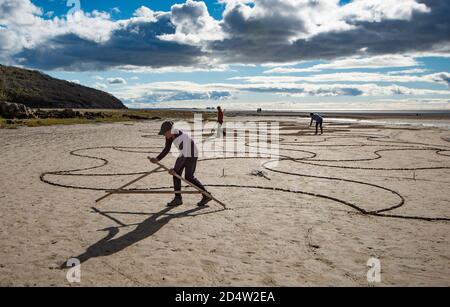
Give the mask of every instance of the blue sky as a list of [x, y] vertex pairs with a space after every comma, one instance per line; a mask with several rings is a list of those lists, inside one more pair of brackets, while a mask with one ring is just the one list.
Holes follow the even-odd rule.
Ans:
[[[144, 6], [148, 7], [155, 11], [170, 11], [173, 4], [181, 4], [186, 1], [181, 0], [177, 1], [163, 0], [165, 1], [150, 0], [113, 0], [109, 1], [103, 0], [80, 0], [81, 9], [87, 12], [90, 12], [95, 10], [109, 12], [115, 11], [112, 17], [115, 19], [125, 19], [130, 17], [139, 7]], [[67, 5], [67, 0], [33, 0], [32, 2], [36, 5], [45, 9], [45, 11], [53, 11], [58, 16], [62, 16], [66, 14], [68, 10]], [[225, 6], [214, 0], [203, 1], [207, 4], [209, 13], [216, 19], [220, 19]], [[113, 8], [119, 8], [121, 12], [118, 12]]]
[[177, 1], [129, 0], [80, 0], [81, 10], [70, 15], [66, 0], [0, 0], [0, 38], [4, 43], [0, 48], [0, 63], [41, 70], [55, 77], [97, 88], [114, 94], [131, 107], [205, 107], [221, 105], [229, 109], [294, 109], [311, 110], [336, 109], [450, 109], [450, 23], [448, 19], [450, 4], [445, 0], [406, 0], [402, 2], [387, 0], [352, 1], [320, 0], [314, 2], [303, 0], [212, 0], [204, 1], [182, 0]]

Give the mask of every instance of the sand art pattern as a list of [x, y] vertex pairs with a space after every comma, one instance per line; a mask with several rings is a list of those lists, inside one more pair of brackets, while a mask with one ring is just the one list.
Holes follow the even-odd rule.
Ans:
[[[440, 156], [450, 156], [445, 153], [450, 152], [450, 146], [435, 145], [422, 143], [400, 141], [387, 136], [360, 134], [335, 134], [329, 137], [322, 137], [318, 140], [310, 141], [301, 140], [296, 142], [281, 140], [280, 147], [282, 152], [293, 152], [305, 154], [305, 157], [298, 158], [284, 153], [279, 156], [279, 163], [290, 162], [297, 164], [305, 164], [321, 168], [332, 168], [375, 171], [409, 171], [432, 170], [445, 170], [450, 168], [445, 160], [438, 166], [400, 167], [371, 167], [344, 165], [328, 164], [334, 162], [365, 162], [383, 159], [383, 154], [390, 152], [401, 153], [407, 151], [423, 151], [432, 152]], [[387, 187], [362, 181], [347, 179], [342, 177], [316, 176], [295, 171], [285, 171], [271, 167], [272, 160], [261, 164], [267, 171], [291, 176], [327, 180], [331, 185], [335, 182], [343, 182], [378, 189], [395, 196], [397, 200], [392, 204], [387, 204], [376, 210], [367, 210], [361, 204], [353, 203], [331, 195], [303, 191], [296, 189], [290, 189], [270, 186], [239, 185], [206, 183], [207, 187], [226, 189], [236, 189], [243, 188], [257, 190], [268, 190], [283, 193], [301, 194], [324, 199], [330, 200], [353, 209], [360, 214], [389, 218], [412, 219], [434, 222], [450, 222], [450, 217], [442, 216], [430, 217], [409, 215], [389, 214], [389, 212], [405, 205], [405, 198], [399, 193]], [[93, 187], [77, 185], [71, 185], [60, 183], [56, 180], [47, 179], [49, 175], [58, 176], [93, 177], [109, 177], [141, 175], [147, 172], [111, 173], [79, 173], [85, 171], [97, 170], [107, 165], [110, 161], [102, 156], [90, 155], [88, 151], [99, 150], [111, 150], [129, 153], [136, 153], [157, 154], [160, 147], [122, 147], [106, 146], [102, 147], [83, 148], [71, 151], [70, 154], [78, 157], [95, 160], [101, 163], [95, 166], [77, 169], [53, 172], [46, 172], [40, 175], [41, 181], [59, 187], [84, 190], [105, 191], [112, 190], [117, 187]], [[317, 152], [298, 149], [305, 146], [327, 148], [348, 148], [381, 147], [387, 148], [372, 151], [372, 157], [367, 157], [351, 159], [316, 159]], [[326, 145], [327, 141], [337, 139], [363, 140], [369, 142], [364, 144]], [[224, 158], [207, 158], [199, 160], [200, 164], [206, 161], [240, 159], [247, 159], [242, 157], [228, 157]], [[148, 191], [154, 191], [172, 189], [169, 186], [147, 188]], [[230, 203], [228, 208], [215, 211], [220, 212], [224, 210], [239, 210]], [[120, 221], [114, 219], [119, 225], [124, 226]], [[151, 134], [142, 137], [153, 138]], [[246, 146], [250, 147], [253, 145], [246, 142]], [[296, 168], [301, 171], [301, 166]], [[99, 209], [94, 209], [100, 213]], [[385, 144], [376, 144], [381, 142]]]

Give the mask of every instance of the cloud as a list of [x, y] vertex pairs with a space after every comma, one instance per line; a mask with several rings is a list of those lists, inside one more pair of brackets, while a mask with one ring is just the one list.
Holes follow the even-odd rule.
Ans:
[[142, 66], [130, 65], [119, 66], [118, 69], [123, 71], [137, 73], [150, 73], [154, 74], [175, 73], [182, 73], [205, 72], [221, 72], [230, 70], [229, 66], [215, 63], [212, 60], [211, 62], [197, 63], [196, 66], [172, 66], [155, 68], [146, 66]]
[[130, 101], [134, 102], [141, 101], [153, 103], [151, 102], [179, 101], [205, 100], [222, 100], [229, 99], [232, 95], [228, 92], [219, 92], [215, 91], [202, 93], [194, 92], [190, 92], [179, 90], [180, 91], [160, 92], [153, 92], [138, 98]]
[[124, 88], [119, 92], [114, 94], [123, 99], [127, 103], [147, 102], [156, 103], [154, 102], [175, 101], [206, 100], [222, 100], [231, 99], [233, 94], [233, 89], [227, 89], [222, 86], [213, 84], [209, 85], [204, 85], [191, 82], [179, 81], [175, 82], [158, 82], [145, 84], [131, 85]]
[[317, 65], [307, 68], [293, 68], [279, 67], [263, 72], [267, 74], [274, 73], [287, 73], [310, 72], [335, 69], [372, 69], [400, 67], [411, 67], [420, 65], [415, 59], [409, 56], [397, 55], [381, 55], [383, 56], [365, 57], [354, 57], [332, 61], [331, 63]]
[[98, 89], [103, 90], [107, 89], [108, 87], [106, 84], [98, 82], [97, 81], [94, 85], [94, 87]]
[[349, 22], [357, 22], [361, 21], [368, 22], [381, 22], [384, 20], [411, 20], [415, 12], [426, 13], [430, 12], [430, 8], [424, 3], [418, 3], [418, 1], [410, 0], [395, 1], [375, 0], [356, 0], [342, 7], [341, 12], [342, 17]]
[[381, 96], [404, 95], [442, 95], [449, 94], [449, 91], [421, 89], [411, 88], [396, 85], [382, 86], [375, 84], [338, 84], [301, 84], [287, 83], [274, 85], [268, 84], [256, 84], [240, 87], [241, 91], [265, 93], [272, 93], [295, 97], [315, 96], [324, 97], [349, 96]]
[[438, 73], [431, 75], [427, 76], [434, 81], [440, 83], [445, 84], [450, 87], [450, 73], [444, 72], [440, 72], [442, 73]]
[[[168, 40], [161, 40], [160, 36], [175, 34], [177, 29], [171, 22], [171, 13], [155, 12], [143, 7], [137, 10], [132, 18], [125, 20], [113, 21], [108, 14], [96, 11], [90, 13], [78, 12], [66, 19], [54, 18], [50, 20], [45, 20], [39, 16], [42, 12], [28, 0], [0, 0], [1, 13], [0, 18], [0, 24], [5, 24], [8, 28], [0, 30], [0, 37], [5, 44], [2, 44], [0, 56], [4, 63], [14, 63], [33, 68], [48, 70], [86, 71], [101, 70], [124, 66], [148, 67], [159, 68], [178, 66], [187, 67], [193, 67], [207, 61], [201, 46], [188, 45]], [[15, 19], [11, 18], [18, 15]]]
[[235, 77], [230, 78], [229, 80], [239, 81], [243, 81], [251, 83], [261, 83], [265, 84], [278, 83], [306, 82], [311, 83], [342, 82], [354, 82], [358, 83], [361, 82], [365, 83], [370, 82], [381, 83], [379, 82], [396, 83], [411, 83], [415, 82], [432, 83], [436, 83], [448, 85], [448, 82], [450, 77], [450, 73], [442, 72], [434, 74], [422, 75], [416, 75], [404, 73], [389, 74], [377, 73], [355, 72], [341, 72], [339, 73], [317, 74], [306, 76], [257, 76]]
[[396, 71], [391, 71], [387, 73], [390, 75], [394, 75], [411, 74], [421, 74], [425, 73], [429, 71], [428, 69], [419, 68], [415, 68], [413, 69], [402, 70]]
[[450, 28], [449, 24], [450, 2], [446, 0], [425, 0], [421, 1], [407, 0], [401, 1], [379, 0], [356, 0], [340, 7], [339, 1], [314, 1], [269, 0], [265, 1], [255, 1], [254, 6], [232, 2], [228, 4], [222, 23], [226, 36], [224, 40], [213, 43], [213, 47], [224, 61], [244, 63], [291, 62], [302, 60], [333, 59], [357, 55], [374, 56], [388, 54], [423, 52], [450, 53]]
[[176, 4], [172, 6], [170, 18], [171, 22], [175, 27], [175, 33], [160, 35], [159, 38], [166, 41], [171, 41], [183, 44], [188, 44], [197, 45], [202, 42], [220, 40], [223, 38], [222, 30], [219, 25], [219, 22], [210, 16], [206, 4], [202, 1], [200, 2], [188, 0], [183, 4]]
[[226, 100], [237, 97], [238, 95], [248, 93], [255, 93], [277, 95], [284, 97], [336, 97], [340, 96], [355, 97], [384, 96], [391, 96], [406, 95], [410, 96], [419, 95], [449, 95], [450, 91], [446, 90], [434, 90], [415, 88], [411, 88], [394, 84], [390, 85], [378, 85], [373, 83], [363, 84], [344, 84], [340, 83], [324, 84], [299, 83], [283, 81], [282, 80], [276, 81], [272, 80], [272, 82], [250, 83], [246, 84], [226, 83], [220, 83], [200, 84], [192, 82], [181, 81], [171, 82], [158, 82], [126, 86], [118, 92], [113, 93], [128, 103], [144, 103], [148, 102], [157, 103], [171, 101], [212, 100]]
[[119, 7], [115, 7], [111, 9], [111, 12], [114, 14], [119, 14], [121, 11]]
[[[0, 59], [2, 63], [15, 64], [46, 70], [92, 71], [126, 67], [160, 69], [175, 67], [213, 67], [230, 64], [260, 64], [289, 63], [312, 60], [330, 60], [334, 62], [313, 69], [337, 69], [353, 67], [373, 67], [388, 64], [389, 57], [401, 65], [413, 64], [413, 59], [398, 54], [450, 55], [450, 2], [446, 0], [354, 0], [342, 6], [339, 0], [258, 0], [251, 1], [224, 0], [225, 8], [222, 19], [216, 20], [210, 15], [204, 2], [190, 0], [173, 6], [169, 12], [156, 12], [144, 6], [137, 9], [129, 19], [114, 21], [108, 13], [96, 11], [90, 12], [77, 12], [74, 16], [46, 18], [45, 13], [29, 0], [0, 0]], [[372, 64], [366, 59], [374, 59], [378, 64]]]
[[109, 84], [116, 85], [120, 85], [127, 84], [127, 81], [124, 79], [119, 77], [116, 77], [112, 78], [108, 78], [107, 80]]
[[134, 12], [133, 16], [138, 17], [134, 19], [136, 20], [140, 20], [150, 22], [155, 22], [157, 21], [157, 17], [154, 11], [147, 7], [143, 6], [141, 6]]

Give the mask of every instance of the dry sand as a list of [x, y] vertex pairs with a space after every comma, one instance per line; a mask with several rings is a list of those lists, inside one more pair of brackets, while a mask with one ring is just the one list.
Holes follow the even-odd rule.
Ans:
[[[341, 124], [327, 125], [325, 136], [315, 136], [305, 129], [306, 120], [281, 119], [281, 154], [298, 160], [282, 160], [276, 167], [267, 163], [268, 170], [260, 165], [267, 159], [204, 160], [199, 163], [197, 174], [215, 196], [225, 202], [230, 210], [225, 211], [214, 202], [202, 210], [195, 206], [199, 196], [185, 195], [185, 205], [172, 209], [164, 207], [171, 195], [116, 195], [96, 205], [94, 200], [103, 195], [105, 189], [113, 189], [137, 177], [139, 173], [153, 169], [145, 157], [158, 153], [165, 141], [155, 136], [161, 122], [22, 128], [15, 130], [0, 130], [0, 215], [1, 223], [0, 246], [0, 286], [285, 286], [367, 286], [367, 260], [372, 257], [380, 258], [382, 282], [374, 285], [450, 286], [450, 131], [436, 128], [419, 129]], [[69, 284], [66, 279], [67, 270], [59, 268], [72, 256], [81, 259], [81, 284]], [[168, 174], [158, 173], [132, 186], [140, 189], [170, 187], [172, 183]], [[263, 170], [271, 180], [249, 175], [254, 170]], [[163, 162], [170, 167], [175, 158], [169, 157]], [[80, 169], [84, 170], [59, 173], [54, 172]]]

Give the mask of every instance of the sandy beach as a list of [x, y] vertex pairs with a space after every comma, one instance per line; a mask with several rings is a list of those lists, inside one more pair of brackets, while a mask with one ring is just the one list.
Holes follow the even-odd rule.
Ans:
[[[277, 121], [280, 126], [280, 161], [271, 164], [267, 158], [200, 158], [196, 176], [205, 183], [212, 194], [226, 204], [226, 210], [212, 201], [207, 208], [197, 208], [198, 195], [185, 195], [183, 207], [166, 208], [171, 195], [114, 195], [97, 205], [95, 199], [155, 168], [146, 158], [158, 155], [164, 144], [163, 138], [156, 136], [162, 121], [10, 129], [0, 129], [0, 217], [2, 228], [0, 235], [0, 286], [397, 286], [450, 286], [450, 130], [440, 127], [359, 124], [342, 121], [325, 123], [325, 135], [314, 136], [314, 129], [307, 129], [309, 120], [290, 117], [253, 117], [231, 117], [227, 121]], [[133, 189], [171, 190], [172, 178], [164, 172], [158, 172], [133, 185]], [[65, 262], [74, 256], [81, 261], [81, 284], [67, 282]], [[367, 261], [372, 258], [379, 259], [381, 266], [381, 283], [369, 283]], [[169, 156], [162, 162], [171, 167], [176, 158]], [[253, 171], [263, 172], [267, 177], [252, 176]]]

